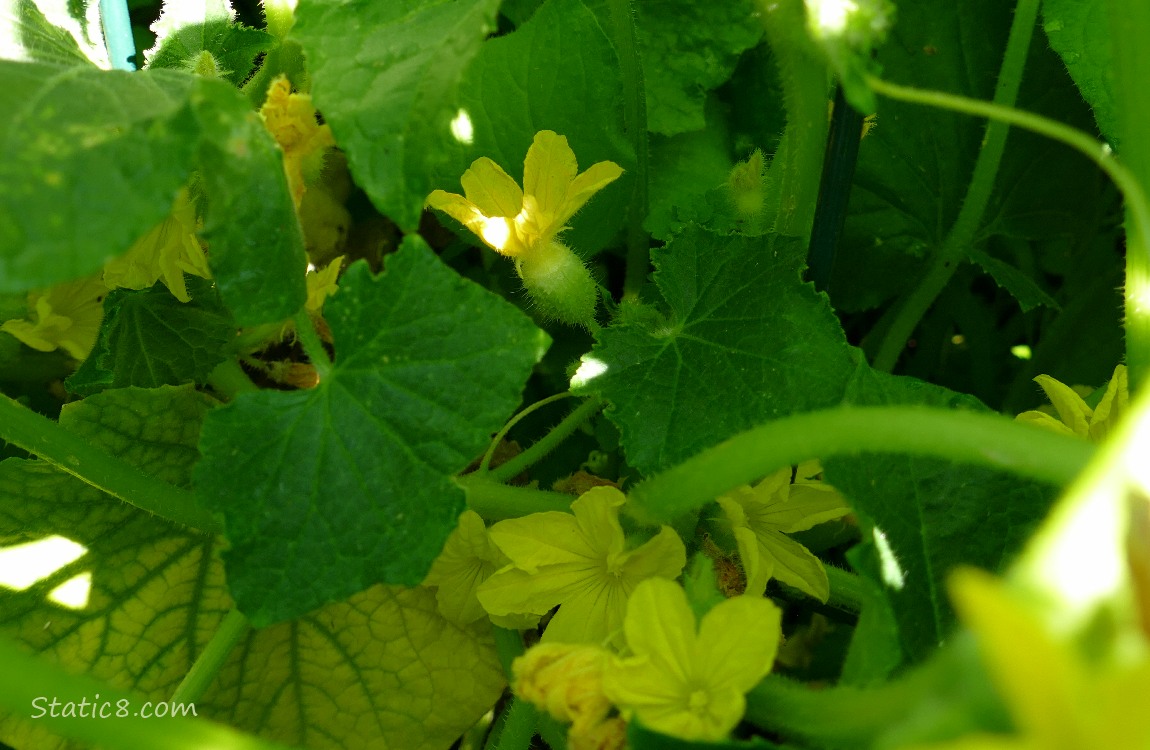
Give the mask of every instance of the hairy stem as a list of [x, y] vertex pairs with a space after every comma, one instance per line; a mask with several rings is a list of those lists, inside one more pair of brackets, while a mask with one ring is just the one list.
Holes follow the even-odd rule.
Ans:
[[512, 428], [521, 420], [535, 411], [545, 406], [573, 395], [569, 391], [556, 394], [541, 400], [525, 408], [508, 421], [500, 431], [494, 436], [488, 449], [484, 455], [477, 471], [482, 472], [488, 471], [493, 456], [498, 446]]
[[57, 423], [26, 408], [0, 393], [0, 437], [85, 482], [140, 509], [182, 525], [213, 534], [223, 532], [220, 521], [200, 505], [194, 493], [159, 480], [95, 446], [85, 439], [71, 433]]
[[824, 565], [830, 586], [830, 593], [827, 604], [838, 609], [855, 613], [861, 613], [866, 595], [863, 582], [857, 575], [831, 565]]
[[297, 336], [309, 360], [315, 368], [319, 380], [322, 381], [331, 376], [333, 365], [311, 319], [306, 309], [301, 309], [294, 318]]
[[492, 480], [478, 473], [456, 477], [455, 481], [466, 491], [468, 507], [489, 521], [520, 517], [532, 513], [550, 511], [569, 511], [571, 503], [574, 499], [571, 495], [523, 487], [509, 486]]
[[[890, 373], [915, 328], [950, 280], [972, 245], [991, 197], [1009, 132], [1009, 123], [992, 119], [987, 124], [981, 148], [957, 219], [936, 253], [925, 278], [900, 307], [882, 342], [874, 363], [875, 369]], [[1018, 0], [993, 98], [995, 105], [1010, 107], [1016, 102], [1037, 17], [1040, 0]]]
[[594, 395], [574, 410], [546, 435], [519, 455], [487, 473], [487, 477], [498, 482], [504, 482], [514, 477], [547, 455], [586, 421], [603, 407], [602, 401]]
[[177, 703], [194, 703], [200, 699], [214, 680], [234, 648], [250, 629], [250, 624], [246, 617], [237, 610], [232, 610], [226, 616], [205, 648], [174, 692], [171, 701]]
[[501, 718], [501, 724], [486, 746], [492, 750], [529, 750], [535, 733], [538, 715], [533, 705], [516, 697], [511, 700]]
[[[1119, 103], [1117, 134], [1120, 156], [1140, 185], [1150, 186], [1150, 141], [1146, 137], [1146, 126], [1150, 119], [1150, 95], [1146, 83], [1150, 78], [1150, 49], [1145, 42], [1150, 32], [1150, 5], [1142, 0], [1108, 0], [1110, 38], [1114, 49], [1114, 100]], [[1130, 195], [1126, 195], [1127, 203], [1127, 239], [1125, 295], [1126, 360], [1132, 393], [1150, 377], [1150, 237], [1146, 223], [1138, 220]]]
[[649, 268], [649, 238], [642, 226], [648, 212], [648, 181], [649, 165], [647, 115], [644, 77], [635, 32], [634, 11], [631, 0], [609, 0], [612, 38], [619, 60], [625, 98], [624, 107], [625, 124], [630, 135], [636, 158], [635, 180], [628, 211], [627, 256], [624, 284], [624, 297], [635, 298], [646, 280]]
[[936, 457], [1004, 470], [1059, 485], [1069, 484], [1094, 453], [1090, 443], [1017, 422], [1001, 415], [904, 406], [900, 407], [840, 408], [791, 416], [743, 432], [638, 485], [629, 493], [628, 512], [639, 522], [650, 524], [669, 522], [741, 484], [750, 483], [774, 471], [809, 459], [867, 452], [890, 452]]

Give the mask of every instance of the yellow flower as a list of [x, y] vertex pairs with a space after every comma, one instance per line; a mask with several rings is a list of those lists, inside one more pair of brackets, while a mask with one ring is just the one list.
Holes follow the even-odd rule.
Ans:
[[690, 741], [719, 741], [742, 719], [745, 709], [745, 694], [771, 670], [781, 634], [781, 612], [770, 600], [757, 596], [740, 596], [721, 602], [705, 615], [696, 633], [696, 621], [683, 589], [671, 581], [652, 579], [639, 584], [630, 598], [625, 621], [626, 642], [633, 656], [613, 659], [602, 681], [607, 695], [629, 719], [632, 715], [649, 728]]
[[280, 146], [284, 155], [284, 167], [294, 204], [298, 210], [306, 189], [305, 182], [316, 179], [323, 168], [323, 159], [327, 149], [335, 145], [329, 126], [319, 124], [316, 117], [316, 111], [308, 94], [292, 93], [290, 83], [286, 77], [280, 75], [269, 87], [266, 100], [260, 111], [266, 127]]
[[612, 161], [598, 162], [579, 175], [576, 158], [565, 137], [548, 130], [538, 132], [525, 158], [523, 190], [495, 161], [485, 157], [476, 160], [460, 179], [466, 197], [440, 190], [433, 191], [427, 201], [429, 206], [443, 211], [462, 223], [494, 250], [510, 257], [527, 257], [541, 250], [565, 228], [565, 223], [597, 192], [620, 176], [623, 170]]
[[543, 615], [557, 605], [561, 605], [544, 632], [544, 642], [599, 643], [616, 636], [622, 624], [627, 598], [639, 582], [650, 577], [677, 578], [685, 564], [685, 547], [673, 529], [664, 526], [658, 534], [635, 550], [625, 550], [626, 540], [618, 519], [618, 510], [626, 497], [614, 487], [595, 487], [572, 503], [572, 513], [554, 511], [534, 514], [497, 523], [489, 530], [493, 540], [512, 562], [481, 585], [478, 594], [483, 607], [493, 615], [528, 614]]
[[320, 316], [325, 300], [338, 291], [337, 281], [341, 268], [344, 255], [334, 258], [323, 270], [309, 270], [305, 277], [307, 292], [305, 307], [312, 316]]
[[190, 301], [184, 278], [184, 272], [207, 279], [212, 277], [204, 251], [196, 235], [198, 224], [195, 207], [186, 189], [182, 189], [177, 197], [170, 215], [135, 243], [127, 253], [107, 263], [104, 268], [103, 279], [107, 288], [146, 289], [162, 279], [173, 295], [182, 302]]
[[731, 525], [747, 579], [747, 594], [762, 595], [770, 579], [775, 578], [825, 602], [829, 595], [829, 583], [821, 562], [802, 545], [786, 536], [847, 514], [850, 510], [839, 493], [827, 485], [817, 482], [790, 483], [791, 471], [788, 467], [769, 476], [754, 487], [744, 486], [716, 499]]
[[1105, 438], [1127, 408], [1129, 399], [1126, 366], [1119, 364], [1115, 369], [1102, 399], [1094, 409], [1090, 408], [1079, 394], [1064, 384], [1047, 375], [1040, 375], [1034, 379], [1044, 391], [1058, 414], [1058, 419], [1038, 410], [1028, 411], [1018, 415], [1017, 420], [1032, 423], [1063, 434], [1074, 435], [1098, 442]]
[[103, 316], [102, 301], [108, 290], [97, 276], [53, 286], [47, 290], [29, 293], [28, 304], [32, 320], [10, 320], [0, 325], [0, 330], [5, 331], [33, 349], [44, 352], [62, 349], [77, 360], [85, 359], [95, 344]]
[[442, 552], [434, 562], [423, 583], [427, 586], [437, 587], [437, 603], [439, 612], [448, 620], [459, 625], [466, 625], [482, 618], [486, 614], [475, 595], [479, 585], [497, 570], [508, 563], [508, 559], [492, 542], [482, 518], [472, 510], [466, 510], [460, 516], [458, 525], [449, 537]]
[[1087, 664], [1069, 644], [1056, 640], [1038, 619], [1012, 598], [1003, 585], [988, 574], [966, 568], [953, 574], [950, 583], [951, 594], [962, 621], [979, 637], [979, 646], [991, 676], [1010, 709], [1018, 735], [1008, 736], [980, 733], [949, 742], [929, 746], [937, 750], [1094, 750], [1104, 748], [1143, 750], [1150, 747], [1150, 723], [1145, 717], [1146, 696], [1150, 694], [1150, 658], [1126, 665]]
[[602, 681], [603, 672], [610, 659], [610, 652], [598, 646], [585, 644], [541, 643], [529, 649], [512, 663], [513, 690], [519, 697], [532, 703], [558, 720], [581, 730], [595, 726], [606, 718], [611, 708], [611, 703], [603, 692]]

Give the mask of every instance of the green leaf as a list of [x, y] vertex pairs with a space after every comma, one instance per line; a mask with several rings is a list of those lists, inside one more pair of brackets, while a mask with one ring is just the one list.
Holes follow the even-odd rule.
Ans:
[[1024, 312], [1041, 305], [1057, 310], [1061, 307], [1027, 275], [1011, 265], [980, 250], [972, 248], [968, 252], [969, 258], [991, 276], [999, 286], [1009, 292], [1018, 302]]
[[50, 64], [73, 66], [90, 66], [94, 64], [82, 51], [75, 37], [65, 29], [53, 24], [45, 15], [34, 0], [17, 0], [14, 8], [7, 11], [12, 17], [5, 20], [10, 24], [6, 33], [0, 30], [0, 34], [10, 33], [13, 37], [10, 42], [16, 49], [9, 49], [0, 37], [0, 56], [7, 58], [13, 57]]
[[189, 276], [187, 283], [192, 302], [182, 304], [160, 283], [141, 291], [115, 290], [104, 301], [104, 318], [95, 348], [77, 371], [65, 382], [72, 393], [87, 395], [106, 389], [133, 386], [147, 388], [188, 383], [203, 383], [214, 367], [226, 358], [228, 346], [235, 337], [235, 325], [210, 281]]
[[847, 555], [853, 567], [858, 571], [866, 571], [860, 577], [863, 605], [841, 670], [840, 684], [864, 687], [884, 682], [903, 661], [903, 651], [899, 636], [899, 628], [889, 601], [881, 585], [875, 582], [883, 580], [874, 542], [868, 540], [857, 544], [848, 551]]
[[275, 38], [266, 32], [246, 27], [235, 22], [235, 13], [229, 0], [166, 0], [160, 18], [149, 27], [156, 36], [155, 46], [145, 52], [148, 67], [193, 70], [202, 52], [208, 52], [218, 65], [221, 77], [238, 86], [244, 82], [253, 70], [255, 57], [276, 44]]
[[210, 263], [222, 297], [240, 325], [247, 326], [279, 321], [291, 316], [306, 300], [303, 239], [287, 187], [279, 149], [241, 93], [227, 83], [164, 70], [128, 72], [0, 62], [0, 77], [8, 83], [0, 92], [0, 291], [22, 291], [92, 274], [110, 258], [126, 252], [137, 239], [166, 217], [179, 190], [198, 167], [207, 208], [204, 235], [210, 245]]
[[203, 234], [209, 245], [209, 263], [223, 301], [242, 327], [281, 321], [293, 315], [306, 301], [305, 275], [307, 262], [302, 231], [288, 188], [281, 151], [243, 95], [230, 85], [214, 80], [202, 80], [193, 101], [203, 136], [199, 156], [199, 166], [207, 209]]
[[629, 463], [645, 474], [665, 468], [742, 430], [791, 413], [829, 406], [841, 400], [854, 359], [825, 296], [800, 280], [801, 250], [796, 241], [780, 238], [723, 237], [691, 225], [654, 256], [655, 282], [668, 308], [661, 316], [650, 310], [644, 319], [624, 320], [604, 329], [573, 382], [581, 392], [595, 392], [612, 402], [606, 414], [618, 425]]
[[187, 106], [195, 78], [166, 71], [139, 73], [0, 61], [0, 151], [0, 291], [23, 291], [95, 273], [107, 258], [126, 252], [133, 242], [166, 216], [177, 193], [192, 171], [198, 143], [198, 127]]
[[[894, 613], [903, 650], [912, 661], [924, 660], [951, 634], [956, 622], [945, 588], [946, 576], [955, 565], [966, 564], [997, 572], [1011, 559], [1051, 506], [1054, 496], [1052, 489], [1005, 473], [938, 460], [885, 454], [834, 458], [823, 461], [826, 481], [843, 492], [858, 515], [866, 538], [873, 538], [871, 564], [861, 566], [861, 575], [881, 574], [875, 582], [884, 593]], [[859, 405], [920, 404], [935, 407], [984, 410], [977, 400], [913, 378], [892, 376], [860, 366], [847, 389], [847, 403]]]
[[[225, 541], [178, 528], [111, 498], [39, 461], [10, 460], [0, 463], [0, 537], [6, 545], [60, 535], [84, 546], [83, 555], [26, 588], [0, 587], [0, 631], [73, 672], [82, 672], [153, 700], [168, 700], [231, 607], [219, 554]], [[445, 748], [492, 705], [504, 685], [488, 627], [460, 629], [437, 616], [432, 592], [376, 586], [344, 603], [329, 605], [294, 622], [251, 632], [235, 650], [207, 694], [195, 702], [198, 715], [307, 748], [417, 747]], [[123, 458], [175, 484], [186, 485], [194, 461], [200, 424], [214, 402], [189, 387], [113, 390], [65, 407], [62, 424]], [[0, 740], [14, 747], [53, 750], [76, 747], [44, 733], [39, 724], [3, 714], [0, 718]], [[88, 603], [72, 608], [51, 600], [51, 592], [63, 582], [89, 579]], [[430, 706], [450, 706], [450, 710], [433, 712]], [[60, 695], [61, 702], [86, 697]]]
[[[883, 99], [879, 100], [877, 127], [861, 142], [847, 221], [840, 246], [851, 251], [838, 253], [832, 285], [837, 310], [857, 310], [875, 307], [918, 282], [917, 259], [939, 245], [952, 227], [962, 203], [985, 128], [983, 120], [930, 107]], [[991, 100], [1004, 49], [1011, 8], [993, 0], [975, 0], [959, 4], [935, 0], [900, 4], [897, 22], [876, 56], [886, 78], [897, 83]]]
[[1106, 1], [1102, 0], [1044, 0], [1042, 4], [1043, 27], [1051, 47], [1058, 53], [1085, 100], [1092, 108], [1101, 133], [1115, 149], [1119, 151], [1118, 114], [1120, 107], [1115, 98], [1115, 58]]
[[700, 3], [693, 0], [668, 0], [663, 2], [636, 3], [636, 28], [645, 83], [649, 130], [666, 136], [705, 128], [704, 109], [707, 92], [718, 87], [730, 77], [742, 52], [756, 46], [764, 31], [757, 4], [751, 0], [714, 3]]
[[618, 62], [613, 49], [593, 14], [578, 0], [548, 0], [514, 33], [487, 41], [461, 81], [460, 109], [469, 116], [473, 131], [473, 143], [461, 145], [457, 161], [440, 174], [435, 187], [460, 193], [460, 176], [476, 157], [487, 156], [499, 164], [521, 184], [525, 154], [538, 131], [549, 129], [567, 137], [582, 170], [603, 159], [613, 161], [625, 169], [625, 174], [586, 206], [570, 222], [571, 230], [564, 235], [566, 244], [585, 256], [604, 248], [623, 224], [628, 202], [620, 197], [632, 194], [634, 155], [623, 127], [620, 102], [623, 95]]
[[450, 479], [476, 457], [519, 402], [525, 379], [546, 348], [547, 339], [518, 309], [447, 270], [421, 241], [408, 240], [399, 252], [388, 257], [386, 273], [374, 279], [363, 262], [352, 266], [340, 280], [340, 291], [324, 307], [337, 355], [333, 372], [310, 391], [246, 393], [208, 418], [200, 445], [205, 458], [197, 470], [197, 489], [224, 515], [231, 549], [225, 553], [230, 588], [241, 610], [258, 626], [285, 620], [380, 582], [413, 585], [421, 581], [464, 507], [463, 491]]
[[312, 79], [312, 94], [341, 147], [346, 151], [352, 172], [379, 209], [407, 230], [416, 229], [425, 199], [434, 187], [429, 176], [449, 163], [457, 142], [450, 125], [458, 113], [458, 87], [463, 71], [478, 51], [487, 33], [492, 30], [499, 0], [392, 0], [386, 3], [369, 0], [319, 0], [299, 5], [292, 34], [305, 50]]

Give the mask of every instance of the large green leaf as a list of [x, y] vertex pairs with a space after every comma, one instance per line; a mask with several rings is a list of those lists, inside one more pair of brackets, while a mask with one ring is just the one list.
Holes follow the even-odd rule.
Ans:
[[196, 81], [191, 76], [163, 70], [150, 74], [0, 61], [0, 159], [0, 291], [22, 291], [94, 273], [106, 259], [126, 251], [134, 241], [167, 215], [177, 192], [193, 170], [200, 132], [187, 102]]
[[1103, 0], [1042, 0], [1043, 27], [1051, 47], [1059, 54], [1084, 98], [1091, 106], [1100, 131], [1114, 147], [1118, 147], [1118, 116], [1119, 106], [1115, 99], [1115, 65], [1107, 3]]
[[[219, 556], [225, 541], [180, 529], [101, 493], [42, 462], [11, 459], [0, 464], [0, 537], [9, 545], [59, 535], [83, 546], [83, 555], [27, 587], [0, 587], [0, 631], [73, 671], [81, 671], [152, 700], [167, 700], [232, 606]], [[343, 603], [331, 604], [295, 621], [249, 633], [238, 646], [209, 691], [196, 704], [197, 714], [305, 748], [445, 748], [495, 702], [503, 683], [489, 630], [458, 628], [437, 616], [433, 591], [376, 586]], [[188, 482], [201, 421], [213, 402], [185, 386], [152, 390], [128, 389], [106, 392], [65, 408], [63, 425], [149, 472], [181, 486]], [[48, 735], [35, 721], [0, 715], [0, 740], [19, 749], [53, 750], [78, 747]], [[91, 584], [86, 603], [66, 606], [50, 598], [57, 586], [76, 580]], [[92, 696], [58, 696], [64, 702]]]
[[67, 30], [52, 23], [34, 0], [17, 0], [5, 5], [5, 17], [0, 25], [0, 56], [9, 59], [21, 59], [60, 65], [78, 65], [89, 66], [94, 63], [81, 49], [76, 38]]
[[97, 271], [108, 259], [122, 253], [168, 214], [177, 193], [197, 168], [207, 206], [205, 236], [211, 245], [210, 262], [223, 299], [242, 326], [289, 318], [305, 300], [303, 240], [287, 188], [279, 150], [241, 94], [229, 84], [174, 71], [157, 70], [135, 73], [0, 62], [0, 154], [0, 291], [22, 291], [80, 277]]
[[458, 113], [459, 79], [493, 26], [499, 0], [391, 0], [382, 3], [371, 0], [306, 0], [298, 5], [292, 35], [306, 50], [314, 99], [348, 158], [352, 172], [379, 209], [405, 228], [416, 228], [425, 198], [434, 187], [429, 176], [448, 164], [457, 144], [451, 125]]
[[[846, 496], [858, 515], [866, 536], [875, 542], [868, 548], [874, 559], [860, 571], [865, 575], [881, 572], [875, 583], [881, 587], [893, 609], [902, 648], [911, 660], [921, 660], [933, 652], [953, 631], [955, 620], [944, 585], [951, 568], [962, 563], [996, 571], [1007, 563], [1049, 509], [1053, 500], [1053, 489], [1000, 472], [933, 459], [893, 455], [862, 455], [824, 460], [826, 480]], [[847, 403], [858, 405], [921, 404], [934, 407], [982, 410], [977, 400], [913, 378], [892, 376], [859, 367], [847, 390]]]
[[720, 236], [692, 225], [655, 255], [655, 282], [666, 303], [665, 313], [649, 309], [636, 312], [597, 334], [597, 344], [574, 379], [580, 390], [598, 393], [611, 402], [607, 415], [619, 426], [629, 464], [646, 473], [665, 468], [740, 431], [787, 414], [833, 405], [841, 400], [854, 359], [826, 297], [800, 280], [801, 250], [796, 241], [779, 238]]
[[310, 391], [246, 393], [208, 417], [200, 446], [205, 458], [197, 468], [197, 486], [205, 501], [224, 514], [231, 548], [225, 553], [230, 588], [241, 610], [259, 625], [290, 619], [327, 602], [339, 600], [379, 582], [413, 585], [421, 581], [464, 507], [463, 491], [449, 478], [471, 462], [519, 402], [526, 378], [546, 348], [547, 338], [515, 307], [446, 269], [422, 242], [408, 240], [402, 250], [388, 258], [386, 274], [374, 279], [363, 262], [353, 266], [342, 276], [339, 292], [325, 306], [337, 356], [333, 372]]
[[634, 155], [623, 129], [621, 99], [623, 92], [615, 52], [593, 14], [578, 0], [548, 0], [514, 33], [487, 41], [461, 81], [460, 110], [468, 115], [474, 133], [471, 144], [460, 144], [461, 151], [450, 169], [437, 175], [437, 187], [460, 193], [459, 178], [465, 168], [482, 155], [493, 159], [522, 185], [523, 161], [537, 131], [549, 129], [567, 137], [582, 169], [602, 160], [612, 160], [628, 171], [606, 190], [616, 197], [597, 196], [572, 220], [565, 241], [584, 256], [604, 247], [621, 228], [628, 202], [618, 196], [630, 196]]
[[738, 0], [716, 3], [701, 3], [694, 0], [671, 0], [660, 2], [641, 2], [636, 4], [636, 29], [643, 69], [648, 115], [648, 126], [651, 131], [665, 135], [704, 129], [704, 108], [707, 92], [724, 83], [731, 75], [742, 52], [756, 45], [764, 31], [759, 9], [753, 0]]
[[114, 290], [104, 301], [105, 314], [96, 346], [78, 370], [65, 383], [71, 392], [86, 395], [106, 389], [133, 386], [148, 388], [194, 382], [203, 383], [212, 369], [226, 357], [227, 348], [235, 336], [235, 324], [220, 301], [218, 292], [205, 280], [189, 277], [187, 285], [193, 300], [182, 304], [161, 283], [142, 291]]

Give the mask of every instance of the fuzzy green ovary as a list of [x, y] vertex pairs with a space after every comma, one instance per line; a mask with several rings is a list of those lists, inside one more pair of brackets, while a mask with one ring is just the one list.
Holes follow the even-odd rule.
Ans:
[[593, 322], [597, 298], [597, 288], [587, 268], [576, 254], [560, 242], [551, 241], [526, 257], [518, 258], [516, 265], [518, 273], [537, 310], [544, 318], [555, 319], [568, 324], [586, 327]]

